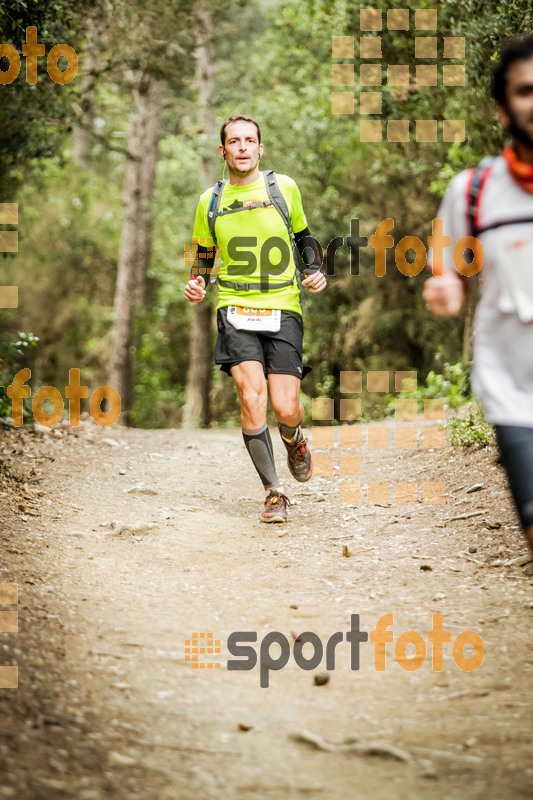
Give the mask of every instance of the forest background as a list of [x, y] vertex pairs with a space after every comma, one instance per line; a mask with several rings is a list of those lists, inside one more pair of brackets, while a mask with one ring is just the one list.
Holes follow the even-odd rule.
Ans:
[[[21, 53], [27, 27], [34, 24], [47, 53], [57, 43], [69, 43], [79, 55], [78, 75], [68, 85], [55, 84], [46, 73], [45, 58], [38, 58], [37, 84], [27, 84], [24, 57], [18, 78], [0, 88], [0, 203], [18, 203], [18, 225], [0, 225], [0, 229], [18, 231], [18, 252], [0, 252], [0, 285], [19, 286], [19, 307], [0, 310], [0, 385], [6, 386], [20, 367], [31, 367], [31, 391], [44, 384], [57, 387], [63, 395], [71, 368], [79, 368], [90, 393], [101, 384], [111, 385], [121, 394], [124, 421], [143, 428], [239, 423], [234, 384], [213, 365], [215, 291], [207, 302], [193, 309], [182, 296], [190, 271], [184, 264], [184, 248], [190, 241], [198, 195], [222, 175], [218, 148], [220, 124], [231, 114], [242, 113], [259, 120], [266, 149], [260, 167], [290, 175], [299, 184], [311, 233], [325, 246], [337, 236], [348, 237], [352, 218], [360, 221], [360, 235], [371, 236], [381, 220], [392, 217], [395, 243], [408, 234], [427, 241], [442, 193], [455, 173], [500, 150], [504, 141], [490, 96], [490, 67], [507, 39], [531, 30], [531, 4], [506, 0], [372, 3], [382, 11], [383, 30], [363, 34], [382, 37], [382, 65], [410, 64], [411, 85], [400, 89], [382, 84], [382, 110], [383, 142], [360, 142], [358, 100], [360, 11], [370, 4], [343, 0], [267, 2], [154, 0], [142, 3], [114, 0], [5, 1], [0, 8], [0, 39]], [[468, 364], [472, 302], [458, 318], [443, 321], [429, 314], [420, 296], [427, 270], [412, 278], [401, 275], [389, 250], [386, 277], [374, 276], [374, 250], [361, 248], [360, 275], [351, 275], [347, 247], [337, 253], [334, 273], [324, 294], [307, 297], [305, 360], [313, 369], [302, 385], [308, 423], [312, 396], [339, 397], [339, 373], [348, 370], [417, 370], [420, 384], [439, 372], [448, 387], [463, 376], [444, 365]], [[438, 87], [415, 86], [415, 60], [414, 33], [438, 37]], [[465, 37], [465, 60], [466, 72], [466, 86], [442, 86], [442, 37]], [[412, 119], [410, 142], [387, 142], [385, 120]], [[354, 63], [355, 87], [332, 87], [332, 63]], [[355, 36], [355, 59], [332, 59], [332, 36]], [[354, 91], [355, 114], [332, 114], [331, 91]], [[438, 142], [416, 142], [415, 119], [436, 119], [439, 126]], [[443, 119], [465, 119], [465, 142], [442, 142]], [[385, 20], [389, 9], [410, 9], [410, 31], [387, 31]], [[438, 31], [414, 31], [415, 9], [437, 9]], [[365, 404], [371, 417], [385, 412], [390, 396]], [[10, 424], [11, 402], [0, 396], [0, 419]], [[32, 420], [30, 399], [25, 419]]]

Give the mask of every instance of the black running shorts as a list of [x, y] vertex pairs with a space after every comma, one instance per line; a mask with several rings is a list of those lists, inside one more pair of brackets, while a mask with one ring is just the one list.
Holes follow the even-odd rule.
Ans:
[[259, 333], [235, 329], [227, 320], [227, 307], [221, 307], [217, 313], [218, 336], [215, 351], [215, 363], [220, 365], [221, 370], [230, 375], [231, 367], [245, 361], [255, 360], [262, 363], [265, 374], [290, 374], [302, 378], [312, 369], [302, 364], [303, 321], [299, 313], [282, 310], [280, 331]]

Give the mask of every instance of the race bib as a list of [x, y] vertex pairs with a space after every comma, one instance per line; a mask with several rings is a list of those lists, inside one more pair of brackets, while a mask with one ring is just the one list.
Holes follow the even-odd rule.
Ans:
[[512, 242], [501, 247], [497, 260], [497, 268], [500, 280], [501, 290], [499, 300], [499, 310], [504, 313], [516, 313], [522, 323], [533, 323], [533, 239], [529, 238]]
[[259, 332], [263, 331], [276, 332], [280, 331], [281, 319], [281, 310], [263, 309], [257, 309], [235, 306], [229, 306], [227, 313], [227, 320], [233, 327], [239, 330], [245, 330]]

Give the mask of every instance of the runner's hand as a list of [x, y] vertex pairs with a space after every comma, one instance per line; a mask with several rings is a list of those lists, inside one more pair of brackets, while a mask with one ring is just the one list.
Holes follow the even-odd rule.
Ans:
[[187, 284], [186, 284], [184, 292], [185, 298], [189, 303], [197, 303], [202, 301], [206, 294], [204, 276], [199, 275], [197, 276], [192, 276]]
[[445, 270], [441, 276], [433, 276], [425, 281], [423, 292], [422, 296], [426, 303], [426, 307], [438, 316], [444, 316], [455, 315], [460, 311], [464, 298], [464, 287], [461, 278], [457, 275]]
[[312, 272], [308, 270], [304, 270], [304, 273], [308, 276], [302, 281], [302, 285], [308, 287], [312, 293], [317, 293], [323, 291], [327, 284], [326, 278], [324, 274], [319, 270]]

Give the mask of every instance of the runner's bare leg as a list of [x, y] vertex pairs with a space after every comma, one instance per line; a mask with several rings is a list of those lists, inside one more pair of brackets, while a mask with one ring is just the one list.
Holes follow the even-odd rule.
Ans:
[[278, 422], [289, 427], [296, 428], [300, 423], [303, 417], [304, 410], [299, 398], [301, 381], [299, 377], [292, 375], [272, 373], [268, 375], [269, 390], [271, 403], [274, 414]]
[[266, 421], [267, 397], [267, 386], [262, 364], [258, 361], [244, 361], [231, 368], [231, 373], [236, 385], [240, 404], [242, 425], [243, 429], [257, 429], [264, 425]]

